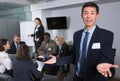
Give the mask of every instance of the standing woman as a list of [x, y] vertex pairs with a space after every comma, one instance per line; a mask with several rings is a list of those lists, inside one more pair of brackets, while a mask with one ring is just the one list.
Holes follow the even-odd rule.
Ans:
[[35, 51], [36, 53], [41, 44], [44, 39], [44, 27], [43, 26], [40, 18], [35, 18], [35, 25], [36, 25], [34, 30], [34, 34], [30, 34], [27, 36], [32, 37], [33, 37], [35, 45]]

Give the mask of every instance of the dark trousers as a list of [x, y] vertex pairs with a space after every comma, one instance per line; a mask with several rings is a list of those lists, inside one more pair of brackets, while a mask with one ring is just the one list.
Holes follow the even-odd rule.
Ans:
[[34, 41], [35, 45], [35, 51], [37, 54], [38, 50], [38, 49], [41, 45], [42, 41], [37, 41], [39, 42]]
[[85, 81], [83, 79], [75, 75], [74, 80], [72, 81]]

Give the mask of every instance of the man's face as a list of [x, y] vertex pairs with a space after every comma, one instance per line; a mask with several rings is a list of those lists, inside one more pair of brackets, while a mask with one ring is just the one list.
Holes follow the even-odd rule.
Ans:
[[20, 42], [20, 37], [15, 36], [13, 40], [14, 40], [15, 43], [19, 44]]
[[48, 41], [49, 43], [50, 37], [45, 35], [44, 38], [44, 39], [47, 43]]
[[93, 27], [94, 26], [97, 19], [99, 15], [98, 15], [95, 7], [85, 7], [83, 10], [82, 14], [81, 15], [84, 23], [86, 27]]

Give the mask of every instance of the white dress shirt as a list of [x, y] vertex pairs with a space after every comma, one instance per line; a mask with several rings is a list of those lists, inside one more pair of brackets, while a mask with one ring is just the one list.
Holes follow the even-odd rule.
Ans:
[[[40, 26], [41, 25], [37, 25], [35, 29], [35, 33], [39, 30], [38, 29]], [[36, 34], [35, 35], [35, 41], [37, 38]]]
[[9, 56], [7, 55], [9, 54], [4, 51], [3, 51], [1, 52], [0, 53], [0, 73], [4, 73], [6, 69], [9, 70], [13, 69], [12, 68], [12, 62]]

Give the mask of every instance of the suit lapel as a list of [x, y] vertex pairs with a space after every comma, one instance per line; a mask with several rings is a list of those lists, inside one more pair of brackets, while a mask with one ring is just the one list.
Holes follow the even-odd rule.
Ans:
[[91, 53], [90, 50], [91, 52], [92, 44], [95, 43], [97, 38], [96, 39], [98, 32], [99, 29], [97, 25], [95, 30], [96, 31], [94, 31], [89, 44], [87, 58], [89, 55], [89, 53]]
[[76, 61], [77, 63], [80, 55], [80, 45], [82, 34], [82, 33], [84, 30], [84, 29], [80, 31], [77, 37], [78, 37], [76, 43], [77, 41], [77, 45], [76, 50], [77, 48], [76, 53]]

